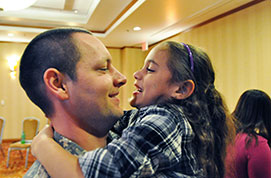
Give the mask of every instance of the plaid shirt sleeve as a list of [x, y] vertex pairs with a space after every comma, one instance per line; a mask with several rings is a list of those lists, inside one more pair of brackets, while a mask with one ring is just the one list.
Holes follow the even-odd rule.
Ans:
[[[131, 122], [126, 129], [124, 129], [120, 138], [114, 140], [104, 148], [88, 152], [79, 158], [79, 163], [83, 172], [85, 177], [97, 178], [116, 177], [142, 177], [151, 176], [155, 177], [155, 174], [164, 170], [173, 170], [177, 168], [179, 169], [178, 164], [179, 164], [182, 151], [181, 146], [182, 143], [192, 139], [193, 135], [192, 130], [189, 124], [185, 122], [167, 109], [155, 106], [151, 106], [140, 109], [136, 119]], [[189, 135], [183, 140], [182, 134]]]

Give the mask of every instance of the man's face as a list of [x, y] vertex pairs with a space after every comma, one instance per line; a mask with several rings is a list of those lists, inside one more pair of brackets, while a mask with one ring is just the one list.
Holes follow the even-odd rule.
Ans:
[[81, 54], [80, 61], [77, 63], [76, 68], [77, 80], [75, 81], [68, 79], [67, 86], [68, 84], [69, 99], [65, 101], [67, 104], [67, 111], [72, 117], [79, 127], [96, 136], [100, 137], [104, 136], [113, 125], [123, 114], [123, 110], [119, 106], [119, 99], [116, 97], [119, 93], [119, 88], [126, 83], [126, 78], [118, 70], [114, 68], [111, 62], [111, 55], [102, 43], [96, 38], [88, 34], [82, 33], [76, 33], [72, 35], [75, 43], [78, 47]]

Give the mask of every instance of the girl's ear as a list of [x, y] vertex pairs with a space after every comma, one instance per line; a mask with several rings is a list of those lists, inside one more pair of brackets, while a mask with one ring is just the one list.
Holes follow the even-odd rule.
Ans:
[[47, 89], [51, 94], [59, 99], [64, 100], [69, 98], [68, 92], [67, 90], [67, 86], [65, 82], [64, 81], [64, 75], [56, 69], [54, 68], [48, 68], [44, 73], [43, 77], [44, 81], [45, 84]]
[[191, 80], [187, 80], [185, 81], [184, 81], [180, 83], [178, 83], [176, 87], [174, 92], [172, 93], [172, 97], [178, 100], [186, 99], [187, 98], [194, 92], [195, 86], [194, 82]]

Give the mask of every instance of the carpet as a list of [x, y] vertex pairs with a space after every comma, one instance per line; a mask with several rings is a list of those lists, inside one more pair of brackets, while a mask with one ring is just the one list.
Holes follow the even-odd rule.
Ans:
[[25, 168], [25, 161], [26, 151], [24, 150], [21, 151], [23, 155], [23, 160], [18, 150], [11, 151], [10, 154], [9, 166], [7, 169], [6, 164], [8, 151], [9, 145], [10, 143], [11, 145], [12, 141], [3, 141], [2, 146], [3, 149], [5, 154], [5, 156], [4, 158], [0, 151], [0, 178], [22, 178], [23, 176], [31, 166], [34, 162], [36, 160], [34, 156], [30, 153], [29, 155], [28, 162], [28, 166], [29, 167]]

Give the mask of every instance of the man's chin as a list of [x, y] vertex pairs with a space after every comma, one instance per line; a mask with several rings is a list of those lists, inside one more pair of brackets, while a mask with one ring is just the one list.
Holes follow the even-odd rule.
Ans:
[[118, 108], [120, 109], [116, 110], [114, 115], [116, 115], [114, 116], [119, 118], [123, 116], [124, 114], [124, 112], [122, 108]]

